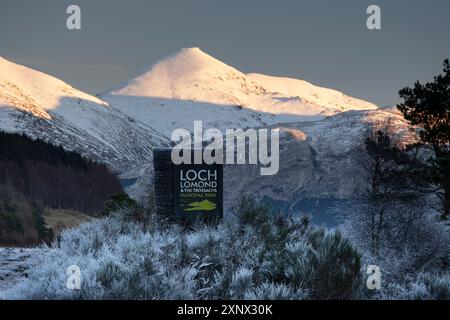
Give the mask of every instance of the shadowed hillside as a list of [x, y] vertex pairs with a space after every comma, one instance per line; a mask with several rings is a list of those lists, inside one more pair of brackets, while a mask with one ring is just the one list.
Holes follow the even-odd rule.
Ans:
[[122, 191], [119, 181], [104, 165], [93, 162], [74, 152], [65, 151], [61, 146], [55, 146], [39, 140], [33, 140], [25, 136], [0, 132], [0, 245], [30, 245], [45, 241], [52, 240], [53, 232], [46, 224], [44, 217], [49, 209], [64, 209], [91, 214], [99, 213], [103, 207], [104, 201], [111, 195]]
[[56, 208], [73, 209], [85, 212], [99, 212], [102, 208], [104, 200], [112, 194], [122, 191], [119, 181], [105, 166], [86, 159], [74, 152], [65, 151], [61, 146], [55, 146], [39, 140], [33, 140], [27, 137], [15, 134], [0, 133], [0, 184], [13, 189], [25, 196], [27, 200], [35, 202], [44, 207]]

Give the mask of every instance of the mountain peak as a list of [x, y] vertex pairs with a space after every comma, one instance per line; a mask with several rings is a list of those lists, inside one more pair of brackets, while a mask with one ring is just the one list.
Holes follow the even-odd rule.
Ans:
[[[189, 47], [187, 48], [183, 48], [173, 55], [167, 58], [168, 59], [178, 57], [176, 58], [180, 58], [197, 59], [214, 60], [219, 61], [213, 57], [199, 48], [200, 47]], [[163, 61], [166, 60], [165, 58]]]
[[193, 71], [192, 69], [219, 68], [231, 68], [225, 64], [212, 56], [206, 53], [197, 47], [192, 47], [190, 48], [183, 48], [177, 53], [159, 62], [157, 65], [163, 65], [178, 69], [185, 72], [188, 71]]
[[192, 47], [182, 49], [176, 53], [162, 60], [148, 68], [140, 75], [110, 93], [114, 95], [127, 95], [153, 97], [183, 99], [191, 99], [195, 96], [187, 90], [193, 86], [213, 86], [217, 79], [228, 74], [233, 74], [238, 76], [245, 77], [241, 72], [211, 56], [197, 47]]
[[177, 53], [179, 54], [186, 53], [191, 54], [208, 55], [207, 53], [206, 53], [198, 47], [186, 47], [188, 48], [183, 48]]
[[[202, 110], [206, 104], [212, 104], [216, 106], [235, 106], [259, 112], [257, 116], [271, 118], [267, 121], [291, 122], [305, 119], [316, 120], [325, 116], [349, 110], [376, 109], [376, 105], [347, 96], [338, 91], [319, 87], [302, 80], [266, 76], [258, 74], [245, 74], [204, 52], [196, 47], [183, 49], [157, 63], [137, 77], [117, 89], [100, 96], [113, 105], [123, 105], [125, 113], [128, 109], [137, 109], [141, 106], [148, 109], [158, 105], [186, 105], [194, 103], [203, 103]], [[232, 113], [235, 118], [241, 115]], [[140, 106], [135, 108], [131, 106]]]
[[187, 50], [185, 51], [195, 51], [203, 53], [205, 52], [203, 51], [198, 47], [185, 47], [187, 48], [183, 48], [179, 51]]

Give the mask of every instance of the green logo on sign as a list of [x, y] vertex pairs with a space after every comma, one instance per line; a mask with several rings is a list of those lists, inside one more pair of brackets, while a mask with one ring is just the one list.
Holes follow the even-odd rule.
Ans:
[[208, 200], [204, 200], [200, 202], [193, 202], [188, 204], [188, 208], [187, 208], [182, 211], [211, 211], [216, 209], [217, 205], [214, 203]]

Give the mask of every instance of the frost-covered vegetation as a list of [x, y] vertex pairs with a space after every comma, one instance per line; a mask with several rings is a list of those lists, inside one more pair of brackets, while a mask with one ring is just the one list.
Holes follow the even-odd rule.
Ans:
[[[0, 295], [4, 299], [448, 299], [450, 295], [450, 275], [431, 268], [423, 268], [415, 272], [403, 273], [405, 268], [394, 269], [403, 262], [394, 258], [388, 276], [382, 278], [382, 290], [367, 290], [366, 283], [365, 265], [373, 263], [369, 254], [360, 255], [353, 245], [338, 232], [325, 230], [311, 225], [307, 218], [277, 215], [247, 199], [241, 203], [235, 216], [222, 221], [204, 223], [182, 224], [160, 219], [153, 215], [143, 221], [138, 207], [120, 208], [110, 216], [64, 232], [59, 241], [52, 246], [39, 248], [35, 256], [40, 260], [25, 281]], [[70, 290], [66, 287], [67, 279], [66, 268], [72, 264], [81, 267], [81, 290]]]
[[337, 212], [343, 214], [344, 220], [339, 229], [361, 254], [365, 264], [379, 266], [382, 271], [383, 284], [382, 290], [373, 292], [372, 296], [378, 298], [419, 299], [448, 299], [450, 295], [450, 226], [446, 217], [442, 210], [442, 200], [437, 192], [441, 189], [433, 179], [435, 168], [429, 150], [422, 144], [402, 144], [392, 132], [391, 123], [387, 122], [369, 132], [366, 138], [361, 159], [364, 163], [367, 184], [363, 187], [359, 195], [344, 207], [337, 208]]
[[[109, 217], [64, 232], [59, 242], [52, 247], [44, 247], [38, 251], [40, 262], [23, 283], [3, 294], [3, 298], [34, 299], [308, 299], [357, 298], [361, 289], [360, 256], [341, 235], [310, 226], [306, 218], [271, 215], [267, 209], [256, 206], [251, 202], [244, 202], [236, 217], [225, 221], [184, 225], [163, 221], [152, 216], [151, 220], [139, 223], [131, 218], [135, 214], [124, 208]], [[69, 290], [66, 286], [66, 268], [70, 265], [77, 265], [81, 268], [82, 280], [81, 290]]]

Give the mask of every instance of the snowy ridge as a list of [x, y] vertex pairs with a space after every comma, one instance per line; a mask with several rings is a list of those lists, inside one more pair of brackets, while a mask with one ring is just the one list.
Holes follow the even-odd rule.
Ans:
[[348, 96], [339, 91], [317, 86], [303, 80], [281, 77], [276, 77], [254, 73], [246, 75], [252, 80], [261, 84], [264, 88], [272, 93], [276, 97], [289, 101], [289, 96], [291, 100], [302, 100], [306, 103], [310, 103], [320, 107], [324, 108], [324, 113], [329, 114], [333, 114], [340, 111], [357, 110], [372, 110], [378, 108], [373, 104], [366, 101]]
[[36, 116], [44, 116], [50, 118], [46, 111], [58, 109], [62, 98], [73, 99], [72, 104], [78, 100], [83, 100], [88, 103], [91, 103], [100, 107], [107, 107], [106, 103], [97, 98], [82, 92], [74, 88], [62, 81], [46, 74], [14, 63], [0, 57], [0, 105], [13, 105], [31, 113], [36, 112]]
[[205, 127], [230, 128], [258, 127], [283, 122], [315, 121], [340, 112], [351, 110], [372, 110], [377, 108], [375, 105], [361, 100], [349, 97], [337, 91], [318, 87], [301, 80], [265, 76], [257, 74], [245, 74], [205, 53], [198, 48], [187, 48], [149, 68], [145, 72], [116, 89], [101, 95], [104, 100], [109, 102], [112, 106], [133, 117], [138, 118], [148, 125], [169, 137], [174, 128], [191, 128], [194, 120], [203, 120]]
[[102, 161], [108, 165], [116, 172], [120, 173], [138, 167], [143, 167], [137, 161], [152, 160], [151, 147], [164, 145], [166, 141], [160, 134], [117, 110], [110, 108], [106, 102], [78, 90], [60, 80], [45, 74], [0, 58], [0, 129], [11, 132], [22, 132], [34, 138], [39, 138], [78, 152], [94, 160]]

